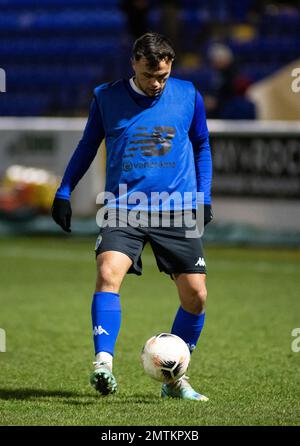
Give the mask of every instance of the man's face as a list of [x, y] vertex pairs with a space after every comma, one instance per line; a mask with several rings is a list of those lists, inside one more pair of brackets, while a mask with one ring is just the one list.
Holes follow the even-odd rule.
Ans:
[[135, 73], [135, 82], [138, 87], [145, 93], [149, 96], [155, 96], [161, 93], [165, 86], [167, 80], [170, 75], [172, 65], [172, 61], [168, 61], [164, 59], [160, 61], [158, 66], [153, 69], [149, 67], [146, 58], [142, 57], [141, 59], [137, 61], [133, 58], [132, 63], [133, 69]]

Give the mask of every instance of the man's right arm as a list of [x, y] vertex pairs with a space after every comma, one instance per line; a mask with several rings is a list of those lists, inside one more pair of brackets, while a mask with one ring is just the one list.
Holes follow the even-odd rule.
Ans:
[[56, 223], [62, 227], [67, 232], [71, 232], [70, 227], [72, 210], [71, 209], [70, 200], [71, 194], [77, 184], [89, 168], [97, 153], [99, 147], [105, 135], [103, 123], [100, 111], [95, 98], [94, 98], [91, 104], [88, 120], [82, 137], [68, 164], [60, 186], [56, 193], [52, 208], [52, 216]]

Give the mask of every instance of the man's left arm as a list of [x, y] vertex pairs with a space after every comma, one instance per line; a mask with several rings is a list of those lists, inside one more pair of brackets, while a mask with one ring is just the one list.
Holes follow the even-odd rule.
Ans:
[[206, 117], [203, 100], [199, 92], [196, 91], [194, 115], [193, 118], [189, 133], [190, 139], [193, 145], [195, 164], [197, 183], [197, 192], [201, 192], [204, 193], [204, 225], [208, 224], [213, 218], [211, 203], [212, 166], [212, 160], [209, 139], [209, 134], [206, 121]]

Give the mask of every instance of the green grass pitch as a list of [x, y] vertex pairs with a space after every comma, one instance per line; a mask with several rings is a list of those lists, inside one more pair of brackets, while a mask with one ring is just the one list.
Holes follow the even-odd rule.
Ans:
[[176, 425], [300, 425], [300, 353], [294, 353], [291, 348], [293, 328], [300, 327], [300, 251], [221, 248], [206, 247], [208, 270], [208, 303], [206, 324], [197, 349], [193, 354], [189, 372], [192, 385], [211, 399], [208, 403], [190, 402], [160, 399], [160, 385], [146, 376], [140, 363], [140, 352], [144, 342], [154, 334], [169, 331], [178, 305], [174, 283], [165, 275], [158, 272], [150, 249], [146, 249], [143, 257], [144, 273], [142, 277], [128, 276], [121, 290], [123, 321], [117, 345], [114, 371], [119, 385], [118, 394], [102, 398], [88, 385], [93, 356], [90, 308], [94, 285], [95, 271], [93, 251], [95, 241], [90, 239], [62, 238], [0, 239], [0, 327], [6, 330], [7, 352], [0, 354], [0, 425]]

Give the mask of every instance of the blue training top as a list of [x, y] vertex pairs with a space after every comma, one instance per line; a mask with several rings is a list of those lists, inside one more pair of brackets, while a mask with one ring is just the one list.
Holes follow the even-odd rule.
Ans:
[[[211, 192], [212, 165], [204, 105], [201, 95], [190, 82], [170, 77], [162, 93], [154, 98], [138, 94], [132, 88], [128, 80], [121, 80], [114, 83], [102, 84], [94, 90], [94, 98], [92, 102], [88, 121], [82, 137], [68, 165], [61, 184], [56, 194], [58, 198], [70, 199], [71, 192], [89, 167], [95, 156], [102, 139], [105, 138], [107, 155], [106, 168], [106, 184], [105, 191], [113, 193], [117, 200], [116, 206], [130, 208], [141, 202], [139, 209], [146, 209], [141, 193], [147, 200], [147, 205], [152, 201], [151, 211], [161, 209], [162, 197], [165, 192], [177, 199], [171, 200], [170, 209], [181, 209], [185, 207], [196, 207], [196, 191], [204, 193], [204, 204], [211, 203]], [[178, 192], [183, 199], [185, 193], [190, 193], [187, 205], [178, 198]], [[120, 184], [127, 185], [121, 191]]]

